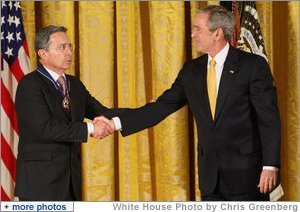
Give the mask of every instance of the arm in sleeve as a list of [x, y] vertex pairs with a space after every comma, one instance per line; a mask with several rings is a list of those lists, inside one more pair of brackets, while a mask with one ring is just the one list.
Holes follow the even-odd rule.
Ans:
[[172, 85], [170, 89], [166, 90], [157, 100], [156, 102], [152, 102], [145, 105], [139, 108], [133, 109], [127, 109], [127, 111], [119, 116], [120, 120], [121, 120], [122, 130], [121, 132], [123, 136], [126, 136], [137, 132], [153, 126], [157, 124], [171, 114], [183, 107], [187, 102], [183, 84], [183, 75], [182, 70], [179, 75], [175, 81]]
[[49, 92], [36, 82], [31, 79], [23, 78], [20, 82], [17, 89], [15, 104], [20, 133], [22, 134], [22, 131], [28, 131], [34, 136], [39, 139], [57, 142], [87, 142], [87, 124], [82, 122], [71, 122], [66, 120], [61, 117], [59, 117], [58, 112], [53, 109], [53, 105], [50, 105], [56, 103], [48, 99]]
[[280, 167], [280, 154], [281, 132], [279, 112], [277, 102], [276, 89], [273, 84], [273, 78], [268, 64], [265, 59], [261, 57], [257, 57], [257, 58], [251, 78], [250, 87], [250, 95], [251, 101], [255, 111], [257, 124], [259, 130], [260, 138], [261, 143], [263, 151], [263, 155], [262, 166], [269, 166]]
[[128, 109], [124, 108], [112, 108], [114, 109], [108, 108], [100, 103], [97, 99], [93, 97], [81, 82], [79, 80], [81, 88], [81, 89], [85, 94], [85, 102], [86, 108], [85, 113], [85, 117], [91, 120], [98, 116], [104, 116], [109, 119], [110, 119], [123, 113]]

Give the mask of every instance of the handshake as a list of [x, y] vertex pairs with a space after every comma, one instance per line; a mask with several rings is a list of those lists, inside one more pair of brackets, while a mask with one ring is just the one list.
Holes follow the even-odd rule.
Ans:
[[103, 116], [98, 116], [100, 117], [95, 117], [92, 123], [94, 126], [94, 132], [90, 135], [95, 138], [102, 139], [108, 136], [109, 135], [113, 134], [115, 131], [115, 126], [113, 120], [110, 120], [106, 118]]

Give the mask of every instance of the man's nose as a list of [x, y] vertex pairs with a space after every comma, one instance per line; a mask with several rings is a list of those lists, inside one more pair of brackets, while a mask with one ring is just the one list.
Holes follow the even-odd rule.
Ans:
[[194, 38], [194, 32], [191, 32], [191, 38]]
[[193, 29], [191, 33], [191, 38], [194, 38], [196, 33], [195, 32]]
[[67, 48], [65, 52], [66, 52], [67, 55], [72, 55], [73, 53], [73, 49], [69, 48]]

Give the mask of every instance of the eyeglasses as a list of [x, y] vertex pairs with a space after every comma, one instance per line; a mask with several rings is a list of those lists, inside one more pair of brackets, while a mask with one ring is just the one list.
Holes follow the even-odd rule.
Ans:
[[71, 43], [66, 43], [62, 44], [59, 44], [56, 48], [52, 48], [55, 50], [62, 51], [66, 51], [67, 49], [73, 51], [74, 49], [74, 45]]

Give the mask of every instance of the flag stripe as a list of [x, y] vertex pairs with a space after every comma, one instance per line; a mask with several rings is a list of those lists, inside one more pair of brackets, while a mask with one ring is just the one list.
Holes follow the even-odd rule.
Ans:
[[16, 162], [16, 158], [15, 158], [13, 153], [8, 143], [1, 133], [1, 155], [3, 162], [7, 168], [13, 180], [15, 181], [15, 176]]
[[4, 87], [3, 81], [1, 78], [1, 102], [2, 106], [10, 121], [15, 131], [18, 133], [17, 122], [16, 114], [15, 109], [14, 103], [9, 93], [9, 92], [5, 86]]
[[10, 201], [10, 199], [2, 187], [1, 185], [1, 200], [4, 201]]
[[19, 137], [18, 135], [11, 125], [11, 123], [7, 116], [2, 107], [1, 108], [1, 126], [2, 130], [1, 132], [5, 140], [9, 142], [10, 147], [12, 150], [14, 154], [15, 159], [17, 156], [18, 141]]
[[[9, 88], [8, 91], [13, 101], [15, 98], [16, 91], [18, 84], [18, 82], [12, 73], [7, 71], [2, 71], [1, 73], [1, 77], [3, 81], [4, 86], [7, 88]], [[9, 70], [9, 67], [6, 61], [4, 60], [3, 62], [4, 70]]]
[[[10, 200], [13, 200], [14, 194], [14, 186], [15, 184], [13, 178], [12, 178], [10, 173], [7, 168], [3, 162], [3, 160], [1, 160], [1, 186]], [[3, 183], [4, 182], [6, 183]]]
[[14, 61], [11, 67], [11, 71], [17, 80], [18, 82], [24, 75], [24, 74], [20, 66], [19, 61], [18, 59]]
[[[27, 60], [29, 63], [29, 52], [28, 45], [26, 40], [24, 40], [24, 41], [21, 48], [23, 47], [28, 58], [28, 60]], [[22, 69], [25, 70], [30, 66], [27, 66], [26, 69]], [[20, 52], [19, 55], [20, 57]]]
[[27, 43], [28, 42], [24, 41], [23, 46], [20, 47], [18, 55], [19, 55], [18, 58], [20, 67], [23, 74], [24, 75], [28, 73], [29, 73], [30, 70], [27, 68], [30, 67], [30, 62], [29, 57], [26, 51], [28, 51], [27, 47]]

